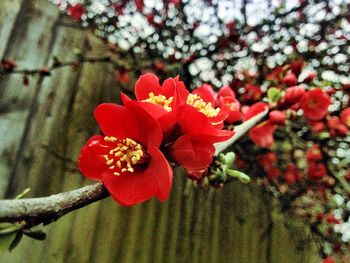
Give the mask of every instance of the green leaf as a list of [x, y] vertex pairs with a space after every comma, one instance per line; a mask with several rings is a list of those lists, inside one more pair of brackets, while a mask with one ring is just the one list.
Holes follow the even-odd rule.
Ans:
[[271, 103], [273, 103], [278, 102], [281, 98], [282, 97], [281, 92], [278, 88], [274, 87], [270, 88], [269, 88], [267, 92], [268, 98]]
[[10, 252], [19, 244], [23, 236], [23, 232], [21, 231], [17, 233], [10, 246], [9, 249]]
[[40, 230], [36, 230], [38, 231], [25, 231], [24, 234], [25, 235], [31, 238], [38, 240], [45, 240], [46, 238], [46, 233]]
[[30, 192], [31, 189], [30, 188], [26, 188], [23, 192], [16, 196], [15, 199], [20, 199]]
[[7, 235], [1, 235], [0, 238], [0, 256], [2, 256], [5, 252], [9, 250], [11, 245], [15, 238], [17, 234], [18, 233], [11, 233]]

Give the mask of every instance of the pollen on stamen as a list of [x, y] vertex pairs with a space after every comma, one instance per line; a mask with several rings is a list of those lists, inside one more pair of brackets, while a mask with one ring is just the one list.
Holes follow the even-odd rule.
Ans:
[[133, 140], [129, 138], [122, 139], [118, 139], [114, 137], [109, 137], [105, 136], [105, 141], [109, 143], [109, 147], [116, 147], [110, 150], [109, 149], [109, 154], [103, 155], [106, 163], [112, 171], [114, 175], [119, 175], [122, 173], [128, 173], [126, 172], [132, 173], [136, 171], [134, 166], [140, 163], [144, 163], [146, 159], [142, 146]]
[[186, 103], [193, 106], [194, 107], [199, 111], [204, 114], [208, 117], [211, 118], [211, 117], [215, 117], [219, 114], [220, 110], [220, 108], [216, 108], [216, 109], [212, 106], [211, 102], [207, 103], [198, 95], [196, 94], [189, 94], [187, 98], [187, 99]]
[[172, 109], [171, 105], [173, 101], [174, 98], [172, 97], [167, 98], [163, 95], [154, 95], [154, 93], [152, 92], [149, 93], [149, 98], [145, 100], [142, 101], [147, 102], [149, 102], [153, 104], [155, 104], [161, 106], [167, 111], [171, 111]]

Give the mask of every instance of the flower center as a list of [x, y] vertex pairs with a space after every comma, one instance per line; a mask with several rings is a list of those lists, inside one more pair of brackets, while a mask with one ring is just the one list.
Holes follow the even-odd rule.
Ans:
[[109, 137], [107, 136], [103, 139], [109, 144], [108, 147], [112, 148], [109, 153], [103, 156], [105, 159], [106, 163], [109, 167], [109, 169], [114, 170], [113, 174], [118, 176], [122, 173], [126, 172], [133, 173], [135, 170], [135, 165], [140, 164], [144, 164], [147, 160], [148, 156], [141, 145], [130, 138], [120, 139], [113, 137]]
[[196, 94], [189, 94], [187, 98], [187, 99], [186, 103], [193, 106], [199, 111], [204, 114], [208, 117], [211, 118], [211, 117], [215, 117], [219, 114], [220, 110], [219, 108], [214, 109], [211, 103], [212, 102], [207, 103], [199, 96]]
[[319, 107], [319, 104], [317, 100], [313, 99], [311, 99], [308, 104], [309, 107], [313, 109], [315, 109]]
[[155, 96], [153, 92], [150, 92], [149, 94], [149, 98], [143, 101], [158, 105], [163, 107], [168, 112], [172, 110], [171, 104], [173, 101], [173, 97], [166, 98], [164, 95], [159, 95]]

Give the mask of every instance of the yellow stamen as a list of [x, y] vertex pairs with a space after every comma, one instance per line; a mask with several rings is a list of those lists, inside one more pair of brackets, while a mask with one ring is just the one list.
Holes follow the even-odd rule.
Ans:
[[187, 98], [187, 99], [186, 103], [193, 106], [200, 112], [204, 114], [208, 117], [211, 118], [211, 117], [215, 117], [219, 114], [220, 110], [220, 108], [218, 108], [214, 109], [211, 103], [206, 103], [201, 97], [196, 94], [189, 94]]
[[109, 166], [109, 169], [114, 170], [113, 173], [114, 175], [118, 176], [122, 173], [128, 172], [132, 174], [135, 170], [134, 166], [141, 162], [142, 164], [145, 160], [145, 154], [142, 146], [133, 140], [129, 138], [122, 139], [118, 139], [114, 137], [109, 137], [105, 136], [104, 140], [109, 143], [109, 147], [113, 145], [117, 146], [109, 151], [109, 154], [103, 156], [107, 165]]
[[150, 92], [149, 94], [149, 98], [143, 101], [158, 105], [163, 107], [168, 112], [172, 110], [171, 104], [172, 104], [174, 98], [172, 97], [167, 98], [163, 95], [159, 95], [155, 96], [153, 92]]

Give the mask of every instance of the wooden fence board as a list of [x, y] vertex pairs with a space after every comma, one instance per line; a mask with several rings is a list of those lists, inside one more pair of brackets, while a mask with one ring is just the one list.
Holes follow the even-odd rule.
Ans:
[[[200, 263], [233, 262], [241, 263], [320, 262], [313, 245], [301, 250], [296, 249], [304, 236], [287, 230], [283, 224], [272, 217], [271, 199], [256, 186], [233, 183], [220, 190], [193, 188], [192, 184], [177, 173], [170, 198], [165, 204], [155, 200], [133, 207], [121, 207], [110, 199], [104, 200], [69, 214], [58, 221], [44, 228], [48, 234], [47, 240], [40, 242], [25, 238], [13, 252], [4, 255], [4, 262], [13, 263], [23, 262], [30, 263], [104, 263], [121, 262], [125, 263], [182, 262]], [[86, 64], [75, 70], [66, 67], [55, 71], [50, 78], [33, 78], [28, 87], [23, 87], [21, 76], [12, 75], [0, 81], [0, 132], [2, 136], [0, 145], [0, 197], [12, 197], [26, 187], [33, 187], [32, 196], [46, 195], [70, 190], [92, 183], [73, 170], [74, 163], [58, 158], [53, 152], [61, 155], [68, 159], [76, 160], [82, 147], [90, 136], [99, 132], [93, 117], [93, 110], [100, 102], [118, 102], [118, 90], [114, 78], [114, 70], [109, 64]], [[84, 55], [95, 56], [108, 54], [105, 44], [89, 33], [81, 29], [66, 17], [60, 15], [57, 8], [45, 0], [0, 1], [0, 56], [17, 60], [20, 66], [35, 68], [47, 65], [55, 55], [64, 60], [74, 59], [73, 48], [79, 48]], [[14, 3], [13, 7], [3, 2]]]

